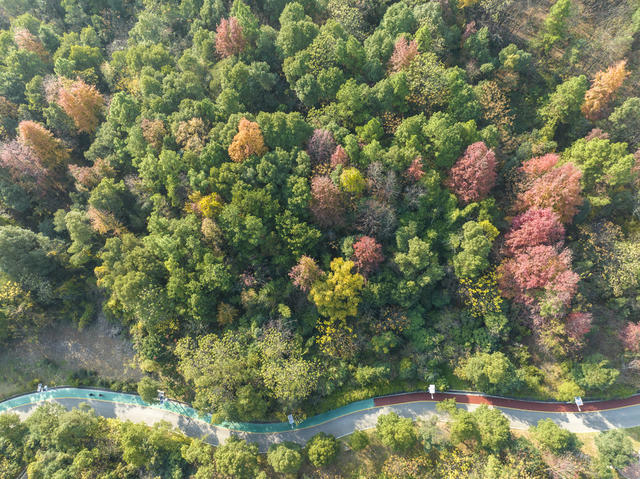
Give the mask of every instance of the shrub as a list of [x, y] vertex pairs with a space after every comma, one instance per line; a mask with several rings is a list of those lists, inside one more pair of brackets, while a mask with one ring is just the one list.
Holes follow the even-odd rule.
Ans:
[[367, 434], [363, 431], [355, 430], [349, 438], [349, 444], [351, 448], [355, 451], [359, 451], [365, 448], [369, 445], [369, 438]]

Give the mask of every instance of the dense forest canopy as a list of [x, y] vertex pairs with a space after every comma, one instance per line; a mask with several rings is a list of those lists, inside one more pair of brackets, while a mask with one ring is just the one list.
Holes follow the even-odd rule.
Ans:
[[590, 42], [575, 27], [582, 3], [559, 0], [550, 8], [536, 36], [524, 39], [508, 28], [518, 1], [336, 0], [74, 0], [52, 1], [2, 0], [0, 8], [0, 340], [5, 348], [55, 322], [72, 321], [82, 328], [102, 311], [131, 336], [139, 366], [146, 375], [140, 390], [152, 392], [159, 387], [220, 419], [255, 421], [282, 418], [292, 411], [301, 419], [314, 411], [383, 393], [425, 388], [427, 384], [564, 400], [629, 393], [639, 385], [640, 197], [638, 193], [640, 105], [635, 34], [640, 27], [640, 11], [633, 3], [616, 38], [618, 47], [605, 62], [592, 61]]

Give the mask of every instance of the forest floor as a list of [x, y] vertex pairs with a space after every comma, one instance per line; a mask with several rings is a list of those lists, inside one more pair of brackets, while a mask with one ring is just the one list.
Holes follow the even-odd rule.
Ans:
[[95, 321], [79, 331], [72, 323], [60, 323], [42, 330], [37, 339], [21, 341], [0, 352], [0, 398], [27, 391], [34, 388], [34, 383], [40, 382], [52, 385], [67, 385], [73, 376], [85, 380], [91, 376], [112, 381], [126, 381], [139, 379], [141, 373], [134, 363], [134, 351], [130, 342], [119, 329], [101, 314]]

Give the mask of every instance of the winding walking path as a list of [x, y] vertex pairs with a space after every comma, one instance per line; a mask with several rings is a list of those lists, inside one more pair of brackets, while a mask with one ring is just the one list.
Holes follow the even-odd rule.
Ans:
[[55, 401], [70, 409], [86, 402], [101, 416], [151, 424], [165, 420], [190, 437], [204, 437], [207, 442], [217, 445], [233, 434], [257, 443], [261, 451], [266, 451], [270, 444], [286, 441], [292, 441], [303, 444], [318, 432], [325, 432], [340, 438], [355, 431], [375, 427], [378, 415], [392, 411], [413, 419], [425, 418], [436, 413], [436, 402], [451, 398], [457, 399], [458, 407], [474, 410], [482, 403], [498, 408], [505, 414], [514, 429], [526, 429], [535, 424], [541, 419], [550, 418], [559, 425], [573, 432], [594, 432], [617, 428], [640, 426], [640, 394], [622, 399], [592, 402], [585, 402], [580, 413], [574, 404], [552, 402], [528, 401], [469, 393], [435, 393], [433, 400], [428, 393], [419, 392], [386, 396], [357, 402], [310, 418], [296, 425], [293, 429], [287, 423], [269, 423], [265, 424], [235, 423], [210, 424], [210, 415], [201, 415], [188, 405], [170, 400], [164, 404], [145, 404], [138, 395], [112, 392], [104, 390], [61, 387], [44, 392], [22, 395], [0, 403], [0, 412], [15, 412], [23, 418], [31, 414], [38, 406], [47, 401]]

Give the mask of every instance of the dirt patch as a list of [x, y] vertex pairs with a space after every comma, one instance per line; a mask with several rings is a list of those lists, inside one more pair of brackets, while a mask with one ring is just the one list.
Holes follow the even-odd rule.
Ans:
[[64, 384], [71, 374], [89, 371], [95, 372], [101, 378], [120, 381], [136, 380], [142, 375], [134, 363], [134, 351], [130, 341], [120, 328], [109, 322], [102, 315], [79, 332], [72, 324], [62, 323], [46, 328], [41, 332], [36, 340], [20, 342], [0, 353], [0, 397], [22, 392], [29, 389], [35, 379], [51, 384]]

